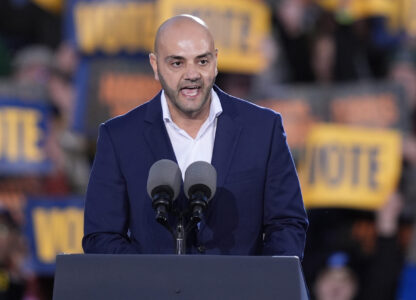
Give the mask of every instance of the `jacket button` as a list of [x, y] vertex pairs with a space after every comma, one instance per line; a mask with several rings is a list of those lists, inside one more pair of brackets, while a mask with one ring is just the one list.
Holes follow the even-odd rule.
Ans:
[[204, 253], [206, 251], [206, 247], [202, 245], [201, 245], [197, 247], [198, 252], [200, 253]]

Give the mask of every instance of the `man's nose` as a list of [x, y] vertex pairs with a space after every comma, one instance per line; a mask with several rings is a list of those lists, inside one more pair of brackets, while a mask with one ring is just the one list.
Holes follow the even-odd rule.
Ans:
[[185, 78], [186, 80], [195, 81], [200, 79], [201, 75], [199, 71], [197, 66], [194, 64], [188, 64], [186, 69]]

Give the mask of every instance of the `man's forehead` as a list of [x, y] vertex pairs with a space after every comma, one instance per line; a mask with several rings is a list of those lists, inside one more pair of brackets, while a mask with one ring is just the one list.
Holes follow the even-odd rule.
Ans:
[[176, 41], [187, 42], [191, 41], [193, 42], [205, 40], [209, 42], [213, 39], [212, 38], [209, 32], [204, 27], [198, 26], [193, 26], [194, 24], [189, 25], [184, 23], [180, 24], [177, 24], [177, 26], [172, 26], [166, 29], [159, 35], [160, 41], [167, 41], [172, 42]]
[[209, 37], [200, 35], [187, 35], [182, 33], [177, 35], [167, 35], [166, 38], [161, 38], [158, 47], [157, 53], [164, 56], [181, 56], [189, 58], [196, 57], [210, 53], [213, 55], [215, 52], [215, 48], [213, 42]]

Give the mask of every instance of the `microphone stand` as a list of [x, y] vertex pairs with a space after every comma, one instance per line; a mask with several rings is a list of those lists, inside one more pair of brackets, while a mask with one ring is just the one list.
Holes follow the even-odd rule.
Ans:
[[184, 213], [177, 214], [179, 215], [178, 221], [175, 232], [168, 222], [166, 211], [164, 206], [160, 206], [161, 209], [158, 208], [156, 214], [156, 221], [164, 227], [170, 232], [172, 236], [175, 241], [175, 254], [180, 255], [186, 254], [186, 237], [188, 233], [189, 233], [193, 226], [190, 229], [190, 225], [197, 225], [192, 222], [187, 224], [185, 228], [185, 222]]
[[179, 221], [176, 227], [176, 233], [175, 237], [176, 241], [176, 254], [181, 255], [186, 254], [186, 237], [189, 232], [197, 226], [197, 225], [203, 218], [204, 213], [203, 213], [208, 201], [206, 195], [202, 192], [197, 192], [192, 196], [191, 203], [191, 215], [189, 220], [185, 228], [185, 221], [184, 215], [190, 212], [185, 211], [179, 214]]
[[186, 254], [186, 237], [187, 231], [185, 230], [183, 214], [181, 214], [179, 218], [179, 221], [176, 227], [176, 237], [175, 235], [176, 243], [176, 253], [177, 255], [181, 255]]
[[[191, 215], [188, 222], [185, 225], [185, 215], [189, 214], [189, 211], [179, 213], [178, 211], [174, 210], [174, 214], [175, 213], [179, 215], [178, 221], [175, 232], [170, 225], [167, 218], [168, 208], [167, 203], [164, 202], [157, 199], [161, 202], [155, 202], [156, 215], [155, 220], [168, 230], [171, 234], [175, 241], [175, 254], [180, 255], [186, 254], [186, 238], [188, 233], [197, 226], [198, 223], [202, 220], [203, 216], [203, 212], [206, 206], [206, 198], [204, 195], [203, 198], [198, 200], [194, 196]], [[200, 197], [202, 195], [197, 195]]]
[[188, 233], [194, 228], [195, 228], [202, 218], [202, 211], [200, 211], [200, 213], [197, 218], [196, 216], [191, 217], [190, 221], [185, 225], [185, 220], [184, 215], [182, 212], [180, 215], [178, 223], [176, 227], [176, 234], [174, 235], [176, 242], [176, 253], [177, 255], [181, 255], [186, 254], [186, 238]]

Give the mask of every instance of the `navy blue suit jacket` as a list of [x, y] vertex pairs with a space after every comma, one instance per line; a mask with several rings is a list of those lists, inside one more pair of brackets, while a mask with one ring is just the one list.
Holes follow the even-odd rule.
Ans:
[[[302, 259], [308, 222], [303, 203], [296, 170], [287, 144], [280, 114], [228, 95], [214, 85], [224, 111], [218, 119], [212, 162], [217, 171], [217, 191], [210, 203], [199, 229], [188, 236], [187, 253], [195, 253], [243, 255], [296, 255]], [[153, 163], [161, 159], [176, 160], [163, 120], [159, 93], [155, 98], [122, 116], [110, 120], [100, 126], [96, 154], [86, 196], [83, 247], [86, 253], [157, 253], [175, 254], [175, 244], [171, 234], [155, 221], [155, 213], [151, 205], [151, 200], [146, 191], [148, 172]], [[186, 199], [182, 193], [174, 205], [186, 207]], [[176, 221], [173, 215], [170, 220], [173, 226]]]

